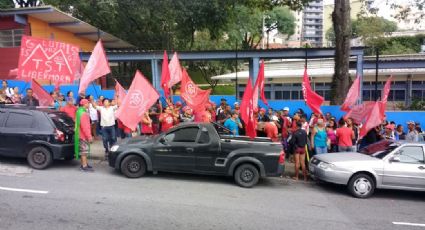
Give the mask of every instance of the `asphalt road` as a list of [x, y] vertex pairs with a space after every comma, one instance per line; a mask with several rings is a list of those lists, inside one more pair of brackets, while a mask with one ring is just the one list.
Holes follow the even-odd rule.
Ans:
[[[296, 182], [288, 179], [274, 178], [262, 180], [259, 185], [251, 189], [239, 188], [230, 178], [180, 174], [162, 173], [138, 179], [128, 179], [117, 173], [104, 162], [94, 161], [95, 173], [87, 173], [78, 171], [78, 162], [56, 162], [54, 166], [44, 171], [34, 171], [28, 168], [25, 162], [0, 158], [0, 229], [20, 229], [24, 230], [49, 229], [188, 229], [274, 229], [330, 229], [425, 229], [425, 213], [425, 193], [397, 191], [378, 191], [375, 196], [367, 200], [355, 199], [348, 195], [343, 187], [317, 184], [313, 182]], [[396, 225], [392, 222], [401, 222], [409, 224], [418, 224], [420, 226]], [[15, 189], [28, 189], [23, 191]]]

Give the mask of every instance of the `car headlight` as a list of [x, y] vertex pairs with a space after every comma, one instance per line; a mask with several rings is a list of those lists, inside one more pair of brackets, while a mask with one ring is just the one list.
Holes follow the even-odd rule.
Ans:
[[322, 161], [322, 163], [321, 161], [318, 165], [318, 167], [325, 170], [328, 169], [332, 168], [334, 165], [330, 163], [327, 163]]
[[120, 145], [113, 145], [110, 150], [112, 152], [114, 152], [118, 150], [119, 146]]

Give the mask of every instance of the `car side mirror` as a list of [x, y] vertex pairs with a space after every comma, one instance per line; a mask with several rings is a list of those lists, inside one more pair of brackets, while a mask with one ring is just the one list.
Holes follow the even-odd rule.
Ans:
[[163, 137], [162, 136], [159, 140], [160, 143], [165, 144], [166, 142], [165, 138]]
[[400, 157], [398, 156], [394, 156], [390, 158], [390, 162], [400, 162]]

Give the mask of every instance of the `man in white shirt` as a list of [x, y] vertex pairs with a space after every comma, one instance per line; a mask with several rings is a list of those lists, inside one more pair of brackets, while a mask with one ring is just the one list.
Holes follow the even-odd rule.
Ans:
[[105, 149], [105, 161], [108, 157], [109, 149], [115, 144], [117, 139], [116, 135], [115, 124], [115, 111], [117, 110], [117, 106], [111, 106], [110, 103], [109, 99], [104, 98], [103, 102], [103, 106], [98, 106], [97, 107], [95, 103], [92, 103], [93, 107], [100, 112], [100, 124], [102, 132], [103, 145]]

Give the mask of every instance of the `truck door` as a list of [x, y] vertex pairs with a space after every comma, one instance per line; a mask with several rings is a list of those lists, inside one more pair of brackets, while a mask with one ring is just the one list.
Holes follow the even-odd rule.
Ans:
[[[218, 156], [219, 150], [219, 144], [217, 140], [214, 140], [214, 136], [211, 135], [206, 127], [202, 127], [200, 131], [199, 137], [197, 141], [198, 144], [195, 149], [195, 154], [196, 160], [195, 165], [196, 171], [201, 172], [220, 173], [220, 167], [218, 170], [215, 164]], [[224, 166], [223, 169], [224, 172]]]

